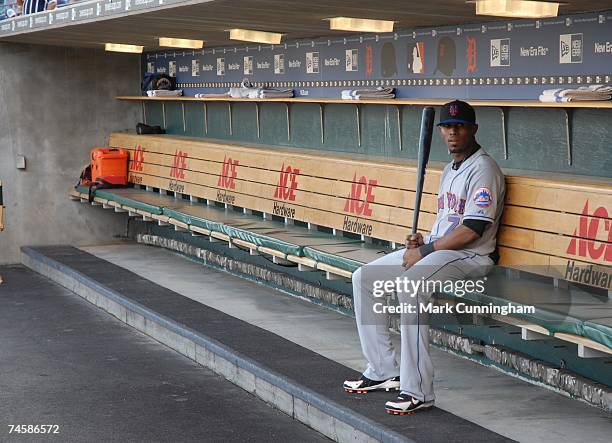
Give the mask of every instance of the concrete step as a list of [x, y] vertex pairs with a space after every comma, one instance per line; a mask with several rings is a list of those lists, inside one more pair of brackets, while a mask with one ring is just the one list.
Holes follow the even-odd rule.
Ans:
[[389, 416], [382, 407], [385, 397], [378, 394], [348, 395], [342, 391], [340, 384], [343, 379], [358, 376], [358, 372], [275, 334], [195, 301], [152, 282], [130, 271], [75, 248], [68, 247], [22, 248], [22, 260], [25, 265], [67, 288], [135, 328], [218, 373], [247, 391], [252, 393], [289, 415], [336, 441], [417, 441], [442, 442], [463, 441], [482, 442], [513, 441], [508, 438], [439, 408], [406, 417]]

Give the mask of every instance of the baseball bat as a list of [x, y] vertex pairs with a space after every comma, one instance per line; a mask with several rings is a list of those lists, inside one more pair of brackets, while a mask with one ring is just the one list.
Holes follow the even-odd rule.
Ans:
[[419, 217], [420, 213], [420, 207], [427, 164], [429, 159], [433, 130], [435, 111], [433, 107], [424, 107], [422, 114], [422, 118], [420, 130], [420, 134], [418, 156], [417, 178], [415, 202], [413, 215], [412, 230], [411, 232], [413, 235], [417, 233]]
[[2, 183], [0, 180], [0, 230], [1, 232], [4, 228], [3, 221], [3, 207], [2, 188]]

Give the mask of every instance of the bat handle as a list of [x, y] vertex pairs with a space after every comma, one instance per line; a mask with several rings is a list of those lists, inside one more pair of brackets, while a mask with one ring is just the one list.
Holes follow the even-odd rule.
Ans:
[[418, 229], [418, 223], [426, 169], [429, 157], [433, 132], [433, 128], [435, 115], [435, 111], [433, 107], [426, 107], [423, 109], [420, 132], [418, 156], [417, 178], [415, 202], [413, 215], [412, 234], [416, 234]]

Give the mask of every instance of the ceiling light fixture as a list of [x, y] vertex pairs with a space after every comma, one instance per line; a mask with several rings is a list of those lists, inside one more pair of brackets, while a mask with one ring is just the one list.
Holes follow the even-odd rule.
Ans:
[[539, 18], [556, 17], [558, 14], [558, 10], [560, 3], [552, 2], [525, 0], [475, 0], [476, 6], [476, 14], [494, 16], [516, 18]]
[[204, 40], [197, 40], [177, 38], [161, 37], [159, 39], [159, 46], [164, 47], [182, 48], [189, 49], [202, 49], [204, 45]]
[[392, 32], [394, 27], [394, 21], [369, 19], [342, 17], [329, 18], [330, 24], [330, 29], [333, 30], [350, 31], [379, 33]]
[[105, 43], [105, 51], [117, 52], [130, 53], [142, 53], [144, 47], [139, 45], [122, 44], [112, 43]]
[[235, 28], [229, 30], [231, 40], [236, 40], [252, 42], [272, 44], [280, 44], [281, 40], [282, 34], [278, 33], [267, 32], [261, 31], [242, 29]]

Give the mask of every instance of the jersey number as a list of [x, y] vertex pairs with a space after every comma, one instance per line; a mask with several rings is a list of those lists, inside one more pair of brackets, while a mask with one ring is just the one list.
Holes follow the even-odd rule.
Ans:
[[461, 216], [459, 215], [453, 214], [448, 216], [448, 222], [450, 222], [451, 223], [447, 230], [446, 229], [445, 235], [449, 233], [456, 228], [459, 224], [461, 220]]

